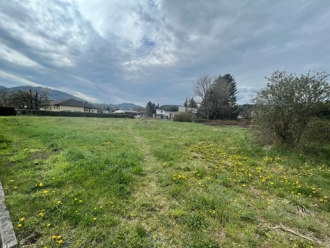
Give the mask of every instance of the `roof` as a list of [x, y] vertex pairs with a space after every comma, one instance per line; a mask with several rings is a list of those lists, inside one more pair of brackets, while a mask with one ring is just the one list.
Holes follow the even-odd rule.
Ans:
[[58, 99], [60, 100], [56, 100], [52, 101], [52, 104], [56, 106], [67, 106], [78, 107], [91, 108], [95, 108], [95, 109], [97, 108], [87, 103], [73, 99]]

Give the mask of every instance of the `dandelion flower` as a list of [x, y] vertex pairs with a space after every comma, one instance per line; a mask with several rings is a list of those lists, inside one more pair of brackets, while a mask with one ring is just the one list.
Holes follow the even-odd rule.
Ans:
[[97, 218], [95, 217], [93, 219], [95, 222]]
[[62, 204], [61, 200], [59, 200], [58, 199], [57, 204]]
[[52, 225], [49, 223], [48, 222], [47, 227], [50, 227]]
[[79, 200], [79, 203], [82, 203], [82, 200]]
[[24, 221], [25, 219], [25, 217], [23, 217], [19, 219], [21, 220], [19, 221]]
[[52, 237], [52, 241], [53, 240], [57, 239], [57, 236], [53, 235]]
[[43, 185], [43, 183], [41, 181], [39, 184], [39, 187], [42, 187]]
[[21, 222], [19, 225], [18, 223], [18, 227], [22, 227], [22, 226]]

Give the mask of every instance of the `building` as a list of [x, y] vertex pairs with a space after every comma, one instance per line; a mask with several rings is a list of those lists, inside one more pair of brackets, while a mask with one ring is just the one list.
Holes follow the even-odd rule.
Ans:
[[176, 114], [184, 112], [189, 112], [193, 114], [195, 114], [197, 113], [197, 109], [195, 108], [187, 108], [183, 106], [178, 106], [178, 111], [169, 111], [162, 109], [156, 109], [156, 113], [154, 117], [157, 119], [173, 119]]
[[59, 112], [63, 111], [68, 112], [80, 112], [97, 113], [97, 108], [85, 102], [80, 101], [73, 99], [62, 99], [60, 100], [54, 100], [50, 101], [50, 106], [49, 106], [42, 110]]

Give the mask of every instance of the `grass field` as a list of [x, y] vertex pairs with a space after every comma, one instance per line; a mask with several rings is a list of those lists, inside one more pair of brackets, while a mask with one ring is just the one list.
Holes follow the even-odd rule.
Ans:
[[168, 121], [146, 120], [49, 117], [0, 117], [0, 179], [5, 190], [6, 204], [10, 212], [17, 237], [23, 244], [34, 243], [34, 247], [279, 247], [322, 247], [330, 245], [330, 160], [326, 155], [330, 147], [320, 147], [324, 152], [301, 153], [258, 146], [252, 141], [250, 130], [237, 127], [214, 127], [191, 123], [177, 123]]

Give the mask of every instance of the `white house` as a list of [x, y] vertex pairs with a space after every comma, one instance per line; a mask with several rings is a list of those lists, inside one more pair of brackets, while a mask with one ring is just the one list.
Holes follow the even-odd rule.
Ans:
[[178, 111], [169, 111], [161, 109], [156, 109], [155, 119], [173, 119], [176, 114], [184, 112], [190, 112], [194, 114], [198, 113], [196, 108], [187, 108], [183, 106], [179, 106], [178, 109]]

